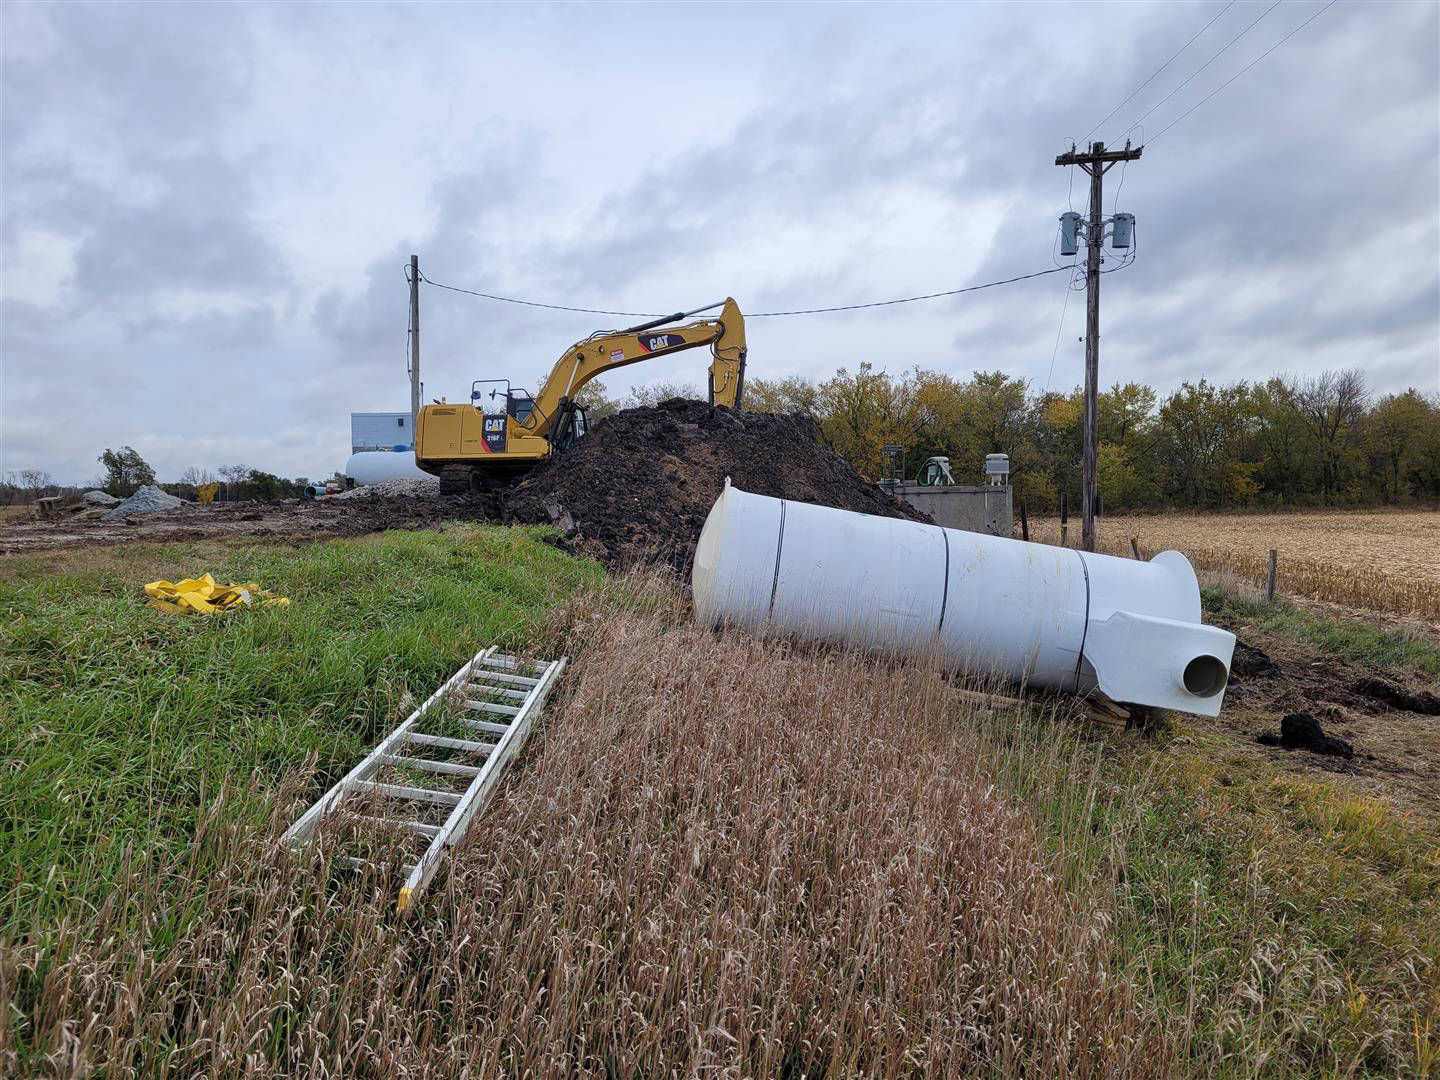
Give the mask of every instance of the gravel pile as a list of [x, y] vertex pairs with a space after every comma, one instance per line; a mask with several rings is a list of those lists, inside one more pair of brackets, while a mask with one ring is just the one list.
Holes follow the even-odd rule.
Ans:
[[82, 494], [83, 501], [89, 504], [105, 507], [117, 506], [121, 501], [120, 499], [100, 490], [93, 490]]
[[147, 485], [139, 489], [131, 496], [118, 504], [103, 515], [108, 520], [117, 520], [140, 514], [147, 514], [171, 511], [186, 505], [186, 501], [169, 494], [155, 485]]
[[423, 478], [396, 478], [384, 481], [378, 484], [362, 486], [328, 497], [332, 499], [364, 499], [398, 497], [421, 498], [434, 498], [439, 496], [439, 477], [425, 477]]

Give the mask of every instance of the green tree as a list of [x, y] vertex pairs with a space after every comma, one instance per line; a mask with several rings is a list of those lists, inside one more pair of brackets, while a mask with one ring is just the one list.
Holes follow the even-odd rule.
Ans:
[[1222, 505], [1246, 501], [1254, 495], [1254, 483], [1244, 471], [1237, 472], [1232, 466], [1243, 461], [1244, 443], [1252, 428], [1252, 408], [1250, 390], [1244, 381], [1225, 387], [1217, 387], [1202, 378], [1198, 383], [1185, 382], [1160, 408], [1156, 425], [1157, 451], [1166, 468], [1165, 494], [1187, 505]]
[[853, 376], [844, 367], [818, 387], [817, 402], [820, 412], [819, 427], [823, 441], [852, 464], [863, 475], [875, 478], [889, 474], [889, 461], [883, 447], [888, 444], [910, 445], [915, 428], [914, 417], [906, 383], [896, 381], [884, 371], [876, 372], [870, 363], [862, 362]]
[[1391, 394], [1381, 399], [1370, 412], [1366, 422], [1365, 438], [1378, 468], [1380, 488], [1386, 501], [1394, 503], [1412, 496], [1411, 473], [1423, 458], [1428, 436], [1433, 436], [1432, 428], [1437, 425], [1437, 416], [1425, 398], [1412, 388], [1401, 394]]
[[816, 384], [800, 376], [791, 376], [779, 380], [747, 379], [743, 391], [742, 407], [744, 411], [760, 413], [799, 413], [813, 417], [817, 416], [819, 390]]
[[282, 497], [284, 493], [286, 482], [276, 475], [260, 470], [251, 470], [246, 479], [251, 487], [254, 498], [264, 501], [274, 501]]
[[592, 424], [619, 411], [621, 403], [609, 397], [606, 386], [599, 379], [591, 379], [574, 396], [574, 401], [585, 410], [588, 423]]
[[107, 448], [97, 459], [106, 471], [104, 489], [110, 494], [117, 497], [127, 497], [143, 486], [154, 484], [156, 478], [153, 470], [131, 446], [123, 446], [118, 451]]

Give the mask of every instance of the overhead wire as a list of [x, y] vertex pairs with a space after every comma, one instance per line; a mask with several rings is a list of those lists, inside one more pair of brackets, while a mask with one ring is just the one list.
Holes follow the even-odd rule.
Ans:
[[1187, 85], [1242, 38], [1261, 21], [1283, 2], [1283, 0], [1275, 0], [1260, 15], [1236, 35], [1168, 94], [1139, 117], [1131, 127], [1139, 124]]
[[[1027, 274], [967, 287], [881, 301], [803, 309], [747, 313], [746, 318], [758, 318], [803, 315], [875, 308], [909, 303], [969, 293], [1040, 277], [1070, 269], [1066, 266], [1058, 266]], [[427, 277], [421, 272], [420, 281], [438, 288], [497, 301], [553, 310], [645, 318], [658, 318], [670, 313], [652, 312], [633, 312], [590, 308], [525, 300], [442, 284]]]
[[1293, 29], [1286, 35], [1190, 108], [1168, 124], [1149, 140], [1152, 142], [1192, 113], [1277, 49], [1297, 33], [1334, 6], [1338, 0], [1331, 1]]
[[1236, 0], [1231, 0], [1226, 6], [1172, 55], [1129, 95], [1086, 134], [1084, 141], [1088, 141], [1090, 137], [1146, 87], [1207, 30], [1227, 12], [1235, 4]]

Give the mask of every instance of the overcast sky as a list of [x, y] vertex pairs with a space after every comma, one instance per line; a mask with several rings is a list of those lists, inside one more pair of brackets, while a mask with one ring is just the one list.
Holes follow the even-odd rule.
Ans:
[[[1086, 205], [1085, 176], [1053, 164], [1226, 4], [493, 6], [5, 4], [3, 8], [3, 402], [0, 469], [44, 468], [65, 482], [92, 478], [102, 448], [131, 443], [169, 480], [185, 468], [240, 462], [286, 475], [326, 476], [348, 458], [350, 411], [407, 409], [405, 262], [413, 251], [432, 280], [535, 300], [662, 312], [734, 296], [746, 312], [864, 302], [985, 282], [1054, 266], [1057, 215]], [[1108, 175], [1104, 208], [1137, 215], [1138, 260], [1103, 279], [1102, 382], [1142, 380], [1167, 390], [1187, 379], [1229, 380], [1360, 365], [1375, 392], [1440, 388], [1440, 42], [1436, 3], [1338, 3], [1171, 130], [1160, 131], [1324, 5], [1286, 0], [1131, 132], [1145, 157]], [[824, 376], [866, 360], [897, 373], [915, 364], [959, 375], [993, 368], [1062, 390], [1082, 379], [1083, 295], [1067, 293], [1064, 273], [970, 295], [849, 314], [749, 321], [751, 377]], [[570, 342], [623, 320], [522, 308], [429, 289], [421, 294], [426, 397], [464, 398], [473, 378], [506, 377], [533, 388]], [[1235, 5], [1092, 137], [1113, 142], [1270, 5]], [[613, 394], [659, 378], [703, 383], [708, 358], [693, 352], [617, 372], [605, 380]]]

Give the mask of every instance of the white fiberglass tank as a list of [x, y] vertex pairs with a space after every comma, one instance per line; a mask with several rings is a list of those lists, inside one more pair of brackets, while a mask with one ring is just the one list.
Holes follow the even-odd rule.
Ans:
[[408, 450], [402, 451], [363, 451], [352, 454], [345, 467], [344, 475], [351, 477], [358, 486], [378, 484], [390, 479], [419, 479], [431, 476], [416, 465], [414, 453]]
[[1198, 583], [1188, 560], [1176, 551], [1161, 552], [1148, 563], [749, 494], [727, 482], [702, 529], [691, 574], [696, 619], [911, 654], [935, 654], [945, 663], [1031, 685], [1081, 693], [1098, 690], [1112, 700], [1213, 716], [1220, 710], [1236, 638], [1227, 631], [1202, 624]]

